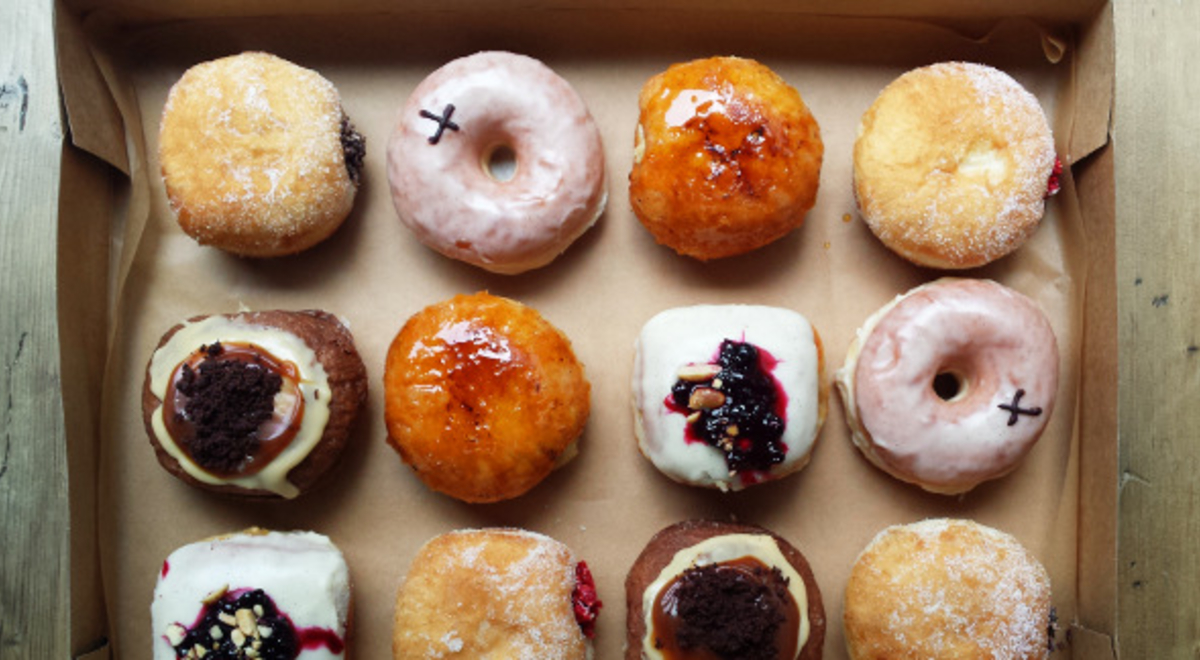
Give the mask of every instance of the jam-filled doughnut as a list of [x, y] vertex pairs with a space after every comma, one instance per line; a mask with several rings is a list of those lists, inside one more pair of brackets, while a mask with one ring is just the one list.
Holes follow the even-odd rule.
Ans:
[[536, 59], [507, 52], [482, 52], [449, 62], [422, 81], [404, 105], [388, 146], [388, 177], [397, 214], [422, 243], [444, 255], [497, 273], [514, 274], [547, 265], [598, 220], [607, 200], [606, 169], [600, 134], [584, 102], [569, 83]]
[[480, 658], [536, 658], [540, 660], [584, 660], [592, 657], [592, 641], [601, 604], [589, 569], [566, 545], [540, 534], [517, 529], [458, 530], [433, 538], [418, 553], [397, 596], [392, 652], [396, 660], [433, 659], [447, 657]]
[[649, 80], [641, 90], [629, 195], [635, 214], [657, 241], [685, 255], [704, 260], [733, 256], [764, 246], [800, 226], [815, 202], [823, 153], [819, 127], [797, 91], [767, 67], [752, 60], [733, 57], [717, 57], [674, 65]]
[[572, 458], [590, 411], [590, 385], [567, 337], [533, 309], [517, 302], [482, 292], [460, 296], [429, 306], [408, 319], [389, 347], [384, 375], [385, 413], [389, 442], [428, 487], [467, 502], [492, 502], [520, 496], [542, 481], [551, 471]]
[[348, 632], [352, 617], [352, 588], [348, 568], [340, 550], [325, 536], [311, 532], [271, 532], [256, 528], [190, 544], [173, 551], [161, 566], [152, 602], [153, 657], [157, 660], [198, 659], [214, 660], [252, 658], [331, 660], [348, 657]]
[[826, 624], [822, 598], [810, 567], [800, 551], [780, 537], [758, 526], [692, 519], [669, 527], [656, 534], [635, 561], [626, 579], [627, 628], [626, 660], [815, 660], [821, 658]]
[[182, 230], [197, 241], [241, 256], [264, 257], [288, 255], [308, 248], [330, 236], [350, 213], [361, 176], [366, 141], [350, 124], [334, 85], [317, 73], [263, 52], [249, 52], [195, 65], [171, 89], [162, 116], [159, 137], [159, 159], [168, 199]]
[[845, 364], [835, 375], [855, 444], [872, 463], [897, 478], [935, 493], [952, 494], [968, 491], [981, 482], [1009, 474], [1036, 443], [1053, 412], [1058, 383], [1059, 357], [1055, 335], [1044, 313], [1026, 296], [993, 281], [946, 278], [917, 287], [889, 303], [867, 320], [850, 347]]
[[313, 485], [336, 464], [367, 391], [366, 372], [349, 330], [336, 317], [323, 311], [271, 311], [195, 317], [170, 329], [161, 340], [147, 367], [142, 403], [145, 426], [160, 463], [175, 476], [188, 483], [209, 490], [249, 497], [295, 497]]
[[887, 86], [861, 119], [854, 148], [854, 188], [859, 208], [868, 226], [887, 247], [918, 265], [948, 269], [979, 267], [1013, 252], [1034, 233], [1043, 215], [1046, 197], [1057, 189], [1055, 148], [1049, 125], [1038, 100], [1008, 75], [989, 66], [949, 61], [909, 71]]
[[857, 558], [846, 586], [843, 621], [848, 650], [852, 660], [879, 660], [899, 658], [989, 658], [997, 660], [1040, 660], [1049, 656], [1052, 625], [1051, 588], [1048, 574], [1035, 557], [1012, 536], [968, 520], [934, 519], [887, 528], [878, 534]]
[[666, 476], [685, 484], [733, 490], [786, 476], [807, 465], [827, 409], [828, 392], [822, 347], [818, 333], [802, 315], [784, 308], [744, 305], [701, 305], [667, 310], [647, 321], [637, 341], [632, 388], [636, 435], [641, 452]]

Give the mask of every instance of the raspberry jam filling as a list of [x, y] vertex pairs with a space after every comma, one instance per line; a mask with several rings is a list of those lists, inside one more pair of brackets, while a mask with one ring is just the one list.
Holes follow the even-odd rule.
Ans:
[[651, 617], [655, 647], [666, 660], [693, 660], [717, 658], [724, 660], [771, 660], [796, 657], [801, 614], [788, 588], [788, 580], [777, 567], [769, 567], [754, 557], [743, 557], [734, 560], [689, 568], [670, 582], [655, 600]]
[[747, 475], [757, 472], [765, 472], [785, 459], [787, 448], [782, 438], [786, 425], [786, 395], [781, 386], [771, 373], [777, 362], [768, 352], [749, 343], [725, 339], [712, 363], [685, 365], [665, 402], [668, 409], [687, 416], [687, 440], [705, 443], [722, 451], [731, 472]]
[[1062, 160], [1056, 157], [1051, 175], [1048, 180], [1047, 187], [1047, 191], [1045, 197], [1050, 197], [1058, 193], [1061, 189], [1060, 180], [1063, 170]]
[[572, 601], [575, 618], [584, 636], [589, 639], [594, 638], [596, 621], [603, 603], [598, 597], [593, 577], [585, 562], [581, 561], [575, 566], [576, 584], [572, 593]]
[[221, 478], [255, 474], [287, 447], [300, 428], [304, 406], [298, 369], [293, 363], [276, 358], [259, 346], [232, 342], [203, 345], [176, 368], [164, 399], [164, 421], [171, 438], [202, 469]]
[[335, 632], [321, 628], [305, 628], [297, 629], [287, 614], [280, 612], [273, 600], [262, 589], [225, 591], [208, 599], [193, 625], [188, 628], [177, 622], [167, 626], [164, 636], [174, 649], [178, 658], [234, 659], [259, 658], [266, 660], [295, 660], [302, 650], [324, 648], [335, 654], [343, 652], [344, 642]]

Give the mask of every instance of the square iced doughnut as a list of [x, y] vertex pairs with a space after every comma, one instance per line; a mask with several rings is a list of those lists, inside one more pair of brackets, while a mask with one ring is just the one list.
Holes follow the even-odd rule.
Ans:
[[255, 529], [193, 543], [177, 549], [163, 563], [152, 602], [153, 656], [156, 660], [183, 658], [302, 658], [306, 660], [344, 659], [351, 604], [350, 574], [340, 550], [325, 536], [310, 532], [271, 532]]
[[636, 434], [642, 454], [669, 478], [682, 483], [725, 490], [736, 490], [791, 474], [807, 465], [825, 415], [829, 391], [823, 379], [824, 361], [819, 335], [804, 316], [784, 308], [743, 305], [705, 305], [665, 310], [646, 323], [637, 341], [632, 387]]

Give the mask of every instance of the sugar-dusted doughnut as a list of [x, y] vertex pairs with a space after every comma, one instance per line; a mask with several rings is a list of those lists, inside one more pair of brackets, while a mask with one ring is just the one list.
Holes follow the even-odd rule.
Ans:
[[537, 59], [506, 52], [482, 52], [447, 63], [420, 83], [403, 107], [388, 145], [388, 177], [397, 214], [423, 243], [442, 254], [494, 272], [512, 274], [544, 266], [556, 257], [598, 220], [607, 200], [605, 163], [600, 134], [584, 102], [569, 83]]
[[640, 450], [663, 474], [682, 483], [731, 491], [795, 473], [808, 463], [826, 413], [828, 394], [820, 336], [804, 316], [783, 308], [747, 305], [699, 305], [662, 311], [644, 325], [636, 344], [632, 389], [636, 436]]
[[249, 257], [281, 256], [305, 250], [328, 237], [339, 227], [352, 208], [361, 175], [366, 142], [348, 120], [334, 85], [317, 73], [265, 53], [249, 52], [195, 65], [171, 88], [162, 116], [159, 137], [159, 161], [168, 199], [182, 230], [202, 244]]
[[810, 566], [798, 549], [779, 536], [753, 525], [692, 519], [666, 528], [653, 537], [632, 566], [626, 580], [627, 629], [626, 660], [686, 660], [708, 658], [748, 660], [818, 660], [822, 655], [826, 623], [822, 598]]
[[634, 212], [656, 240], [679, 253], [703, 260], [739, 255], [775, 241], [801, 225], [815, 202], [823, 153], [819, 127], [797, 91], [767, 67], [752, 60], [733, 57], [716, 57], [674, 65], [649, 80], [641, 90], [629, 194]]
[[968, 520], [935, 519], [887, 528], [878, 534], [862, 552], [853, 566], [845, 591], [843, 623], [851, 660], [880, 660], [900, 658], [988, 658], [994, 660], [1040, 660], [1049, 656], [1052, 623], [1051, 586], [1047, 572], [1034, 556], [1012, 536]]
[[520, 529], [457, 530], [429, 540], [414, 559], [397, 597], [392, 650], [395, 660], [411, 660], [450, 657], [479, 658], [536, 658], [540, 660], [584, 660], [592, 657], [592, 640], [601, 604], [589, 569], [567, 546], [546, 536]]
[[144, 424], [161, 465], [178, 478], [200, 488], [247, 497], [295, 497], [312, 486], [337, 463], [367, 392], [366, 371], [347, 326], [327, 312], [273, 310], [195, 317], [170, 329], [162, 338], [147, 367], [142, 400]]
[[860, 329], [836, 378], [855, 444], [872, 463], [897, 478], [946, 495], [965, 492], [981, 482], [1009, 474], [1036, 443], [1053, 412], [1058, 383], [1059, 356], [1054, 331], [1038, 305], [1023, 295], [994, 281], [946, 278], [918, 287], [898, 297], [869, 318]]
[[854, 148], [854, 188], [859, 208], [868, 226], [887, 247], [919, 265], [958, 270], [980, 266], [1011, 253], [1027, 240], [1040, 224], [1056, 165], [1054, 142], [1044, 113], [1037, 99], [1007, 74], [986, 65], [949, 61], [909, 71], [887, 86], [861, 119]]
[[195, 659], [292, 658], [331, 660], [348, 657], [349, 630], [352, 617], [352, 588], [348, 567], [339, 549], [325, 536], [311, 532], [270, 532], [254, 528], [245, 531], [189, 544], [172, 552], [161, 566], [151, 606], [153, 657], [157, 660]]
[[590, 386], [566, 336], [531, 308], [514, 301], [484, 293], [461, 295], [428, 307], [409, 318], [388, 349], [384, 380], [388, 441], [428, 487], [467, 502], [492, 502], [516, 497], [536, 486], [555, 468], [572, 458], [590, 411]]

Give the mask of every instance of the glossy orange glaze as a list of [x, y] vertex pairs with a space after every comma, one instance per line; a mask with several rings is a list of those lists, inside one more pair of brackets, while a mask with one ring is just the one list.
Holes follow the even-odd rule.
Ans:
[[259, 449], [234, 472], [214, 472], [206, 468], [201, 468], [219, 477], [232, 477], [255, 474], [268, 464], [291, 443], [300, 428], [304, 411], [304, 400], [299, 388], [300, 374], [295, 364], [278, 358], [259, 346], [241, 342], [221, 342], [222, 353], [211, 359], [203, 348], [191, 353], [187, 359], [175, 368], [165, 397], [163, 415], [166, 428], [179, 447], [190, 456], [189, 441], [195, 435], [195, 429], [182, 413], [189, 398], [177, 390], [176, 385], [182, 375], [184, 364], [196, 369], [208, 359], [254, 363], [281, 376], [283, 381], [280, 393], [285, 396], [276, 395], [276, 407], [273, 417], [258, 428]]
[[483, 293], [458, 297], [422, 310], [407, 322], [389, 348], [384, 378], [389, 441], [429, 487], [467, 501], [495, 501], [514, 497], [532, 488], [548, 474], [573, 440], [581, 433], [589, 411], [590, 387], [567, 339], [534, 310], [512, 301]]
[[823, 149], [818, 126], [797, 92], [768, 68], [754, 61], [736, 58], [714, 58], [676, 65], [648, 81], [642, 89], [634, 165], [630, 177], [630, 198], [636, 214], [657, 240], [681, 253], [702, 259], [731, 256], [765, 245], [801, 225], [816, 196]]

